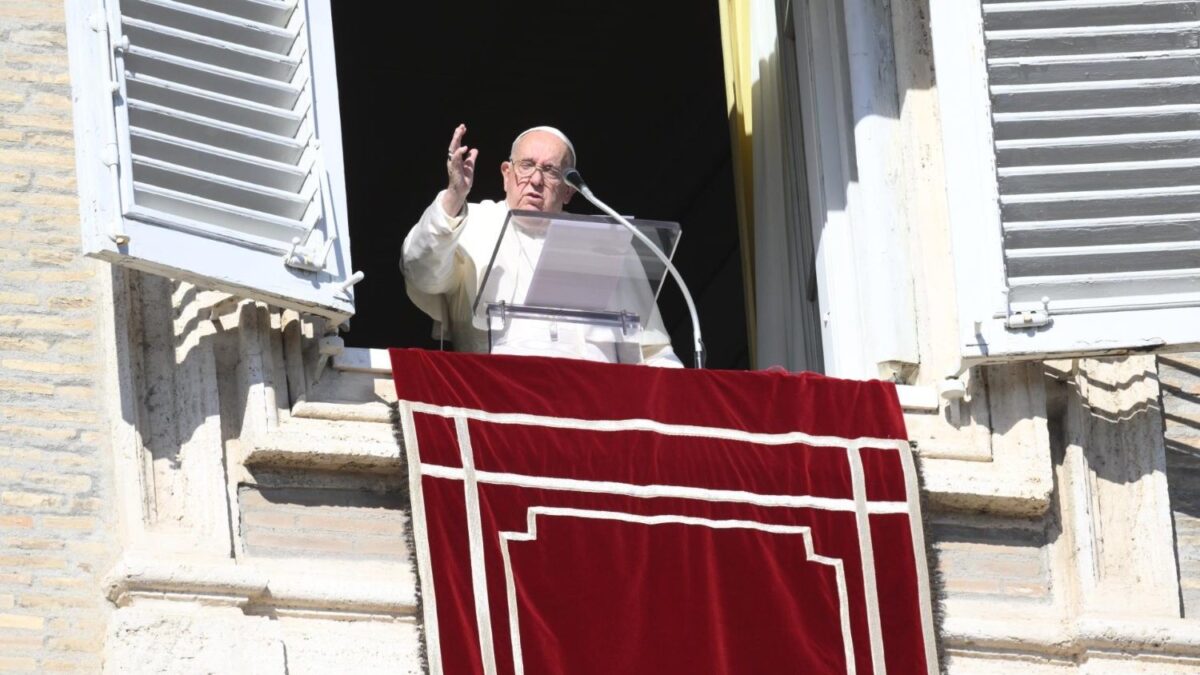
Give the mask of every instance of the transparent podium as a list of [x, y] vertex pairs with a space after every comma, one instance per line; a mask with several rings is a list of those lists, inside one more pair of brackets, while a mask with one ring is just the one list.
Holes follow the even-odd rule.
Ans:
[[[490, 353], [558, 355], [622, 363], [641, 363], [641, 343], [647, 330], [655, 330], [657, 302], [668, 268], [648, 246], [612, 217], [513, 210], [502, 227], [473, 307], [473, 323], [487, 332]], [[632, 225], [671, 258], [678, 244], [680, 229], [678, 223], [630, 219]], [[652, 338], [669, 342], [665, 335]]]

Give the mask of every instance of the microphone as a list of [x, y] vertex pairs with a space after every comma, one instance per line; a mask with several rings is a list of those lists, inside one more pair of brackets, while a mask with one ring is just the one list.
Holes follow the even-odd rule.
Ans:
[[587, 188], [587, 186], [578, 170], [574, 168], [571, 168], [564, 172], [563, 176], [567, 183], [581, 193]]
[[658, 245], [614, 210], [595, 196], [577, 169], [571, 168], [563, 173], [564, 181], [575, 189], [594, 205], [626, 228], [655, 254], [665, 266], [675, 280], [685, 299], [692, 320], [694, 343], [694, 363], [697, 368], [704, 368], [704, 351], [698, 314], [694, 301], [687, 286], [679, 272]]

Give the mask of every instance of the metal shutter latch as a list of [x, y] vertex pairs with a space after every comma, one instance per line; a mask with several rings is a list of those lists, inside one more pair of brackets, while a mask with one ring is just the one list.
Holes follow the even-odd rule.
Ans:
[[1005, 322], [1006, 327], [1010, 330], [1021, 330], [1033, 328], [1040, 328], [1050, 325], [1053, 321], [1049, 311], [1049, 297], [1043, 297], [1039, 303], [1026, 303], [1010, 305], [1009, 312]]

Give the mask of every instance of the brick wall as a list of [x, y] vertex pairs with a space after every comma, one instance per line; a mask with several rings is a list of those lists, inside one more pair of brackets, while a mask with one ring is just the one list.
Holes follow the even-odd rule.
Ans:
[[0, 347], [0, 672], [98, 671], [109, 605], [101, 593], [100, 577], [109, 569], [114, 555], [111, 475], [106, 428], [100, 409], [96, 276], [106, 268], [79, 257], [78, 201], [75, 195], [71, 110], [62, 2], [0, 0]]
[[408, 559], [403, 533], [405, 521], [400, 494], [394, 493], [379, 493], [367, 490], [314, 488], [260, 488], [244, 486], [239, 489], [239, 504], [241, 512], [241, 533], [248, 556], [361, 559], [371, 559], [395, 561]]
[[1200, 354], [1179, 354], [1159, 357], [1159, 374], [1162, 391], [1165, 425], [1168, 487], [1174, 524], [1184, 615], [1189, 618], [1200, 616]]
[[1046, 519], [1016, 519], [967, 514], [934, 513], [925, 513], [932, 550], [933, 562], [941, 583], [939, 592], [943, 597], [1018, 600], [1047, 603], [1051, 601], [1051, 583]]

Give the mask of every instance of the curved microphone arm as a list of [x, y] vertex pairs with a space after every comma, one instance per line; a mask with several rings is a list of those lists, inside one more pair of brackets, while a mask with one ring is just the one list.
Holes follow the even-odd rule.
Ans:
[[564, 174], [565, 181], [574, 188], [590, 202], [605, 213], [613, 218], [626, 228], [652, 251], [664, 264], [681, 290], [687, 305], [692, 322], [694, 342], [694, 364], [696, 368], [704, 368], [704, 350], [698, 313], [693, 299], [688, 288], [681, 275], [659, 246], [622, 216], [595, 196], [586, 184], [577, 170], [569, 169]]

